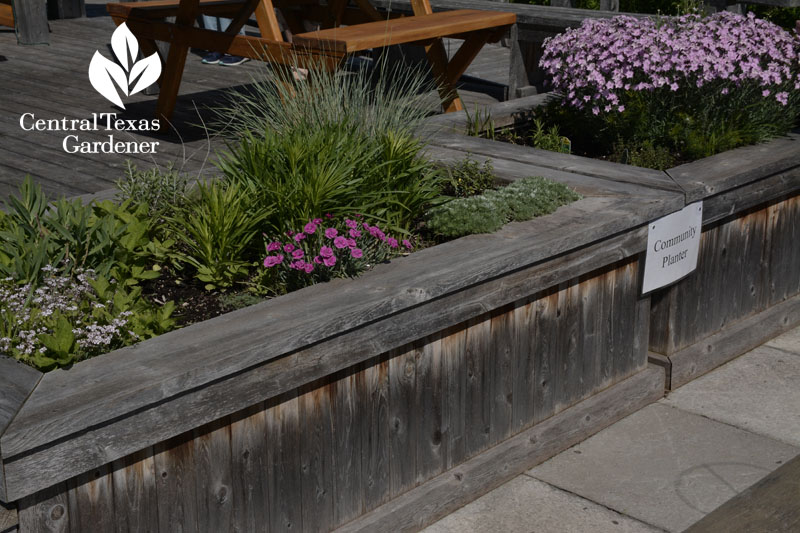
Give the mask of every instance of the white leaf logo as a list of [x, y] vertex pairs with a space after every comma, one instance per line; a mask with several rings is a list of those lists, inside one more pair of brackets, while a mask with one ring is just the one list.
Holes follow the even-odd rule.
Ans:
[[[158, 79], [161, 73], [161, 61], [157, 52], [136, 62], [139, 50], [138, 42], [124, 22], [113, 32], [110, 46], [121, 66], [107, 59], [96, 51], [90, 63], [89, 70], [89, 78], [92, 85], [107, 100], [125, 110], [117, 88], [121, 91], [124, 96], [129, 96], [144, 90]], [[135, 82], [134, 88], [130, 90], [130, 85]]]

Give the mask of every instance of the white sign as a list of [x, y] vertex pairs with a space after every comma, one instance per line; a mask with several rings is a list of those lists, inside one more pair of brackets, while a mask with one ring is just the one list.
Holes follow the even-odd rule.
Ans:
[[702, 202], [696, 202], [679, 211], [650, 223], [649, 227], [646, 259], [642, 292], [646, 293], [677, 281], [696, 269], [699, 249], [702, 221]]

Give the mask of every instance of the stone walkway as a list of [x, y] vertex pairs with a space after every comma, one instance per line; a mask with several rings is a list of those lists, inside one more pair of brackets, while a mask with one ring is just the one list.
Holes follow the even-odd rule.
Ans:
[[427, 528], [425, 533], [508, 532], [629, 532], [682, 531], [798, 455], [800, 452], [800, 326], [676, 390], [663, 399], [622, 420], [507, 483]]

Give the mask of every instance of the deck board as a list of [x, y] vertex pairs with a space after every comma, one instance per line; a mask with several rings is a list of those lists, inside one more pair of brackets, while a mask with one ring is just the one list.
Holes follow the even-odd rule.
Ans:
[[[265, 66], [255, 61], [232, 68], [200, 64], [200, 51], [193, 50], [188, 57], [173, 122], [181, 137], [172, 133], [126, 133], [120, 140], [159, 141], [158, 154], [69, 154], [62, 149], [63, 137], [73, 132], [24, 131], [19, 123], [22, 113], [33, 113], [37, 119], [91, 118], [92, 113], [118, 112], [118, 118], [152, 119], [157, 97], [140, 94], [125, 99], [126, 111], [117, 110], [91, 87], [88, 78], [88, 67], [95, 50], [110, 58], [109, 43], [115, 24], [104, 12], [104, 1], [88, 0], [87, 11], [92, 17], [51, 21], [51, 46], [18, 46], [13, 32], [0, 31], [0, 169], [0, 202], [13, 193], [28, 173], [51, 196], [75, 196], [107, 190], [123, 176], [127, 158], [141, 168], [176, 164], [193, 177], [204, 177], [216, 171], [214, 165], [204, 162], [208, 155], [224, 147], [221, 139], [210, 139], [204, 129], [192, 125], [210, 121], [213, 116], [210, 106], [223, 104], [225, 96], [231, 88], [246, 88]], [[509, 56], [507, 49], [489, 45], [476, 59], [466, 75], [506, 84]], [[469, 106], [494, 102], [493, 96], [462, 90], [462, 97]], [[102, 129], [98, 131], [77, 132], [82, 140], [105, 141], [111, 132]], [[450, 52], [454, 53], [460, 42], [448, 42]], [[256, 28], [248, 26], [247, 31], [254, 34]]]

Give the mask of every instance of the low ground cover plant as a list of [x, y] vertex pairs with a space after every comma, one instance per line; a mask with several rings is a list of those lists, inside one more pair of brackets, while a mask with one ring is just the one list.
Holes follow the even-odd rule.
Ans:
[[771, 23], [754, 17], [723, 12], [707, 17], [692, 15], [654, 19], [622, 16], [603, 20], [587, 19], [579, 27], [547, 40], [540, 65], [551, 75], [553, 89], [562, 96], [561, 103], [549, 107], [544, 114], [548, 122], [558, 124], [572, 141], [573, 149], [588, 155], [623, 158], [658, 168], [677, 162], [701, 158], [740, 146], [764, 141], [787, 132], [796, 125], [800, 110], [800, 39]]
[[528, 177], [501, 188], [488, 190], [481, 194], [464, 198], [457, 198], [431, 209], [426, 216], [427, 229], [438, 237], [453, 238], [476, 233], [490, 233], [496, 231], [509, 222], [527, 220], [554, 212], [558, 207], [580, 199], [579, 195], [568, 187], [541, 177]]

